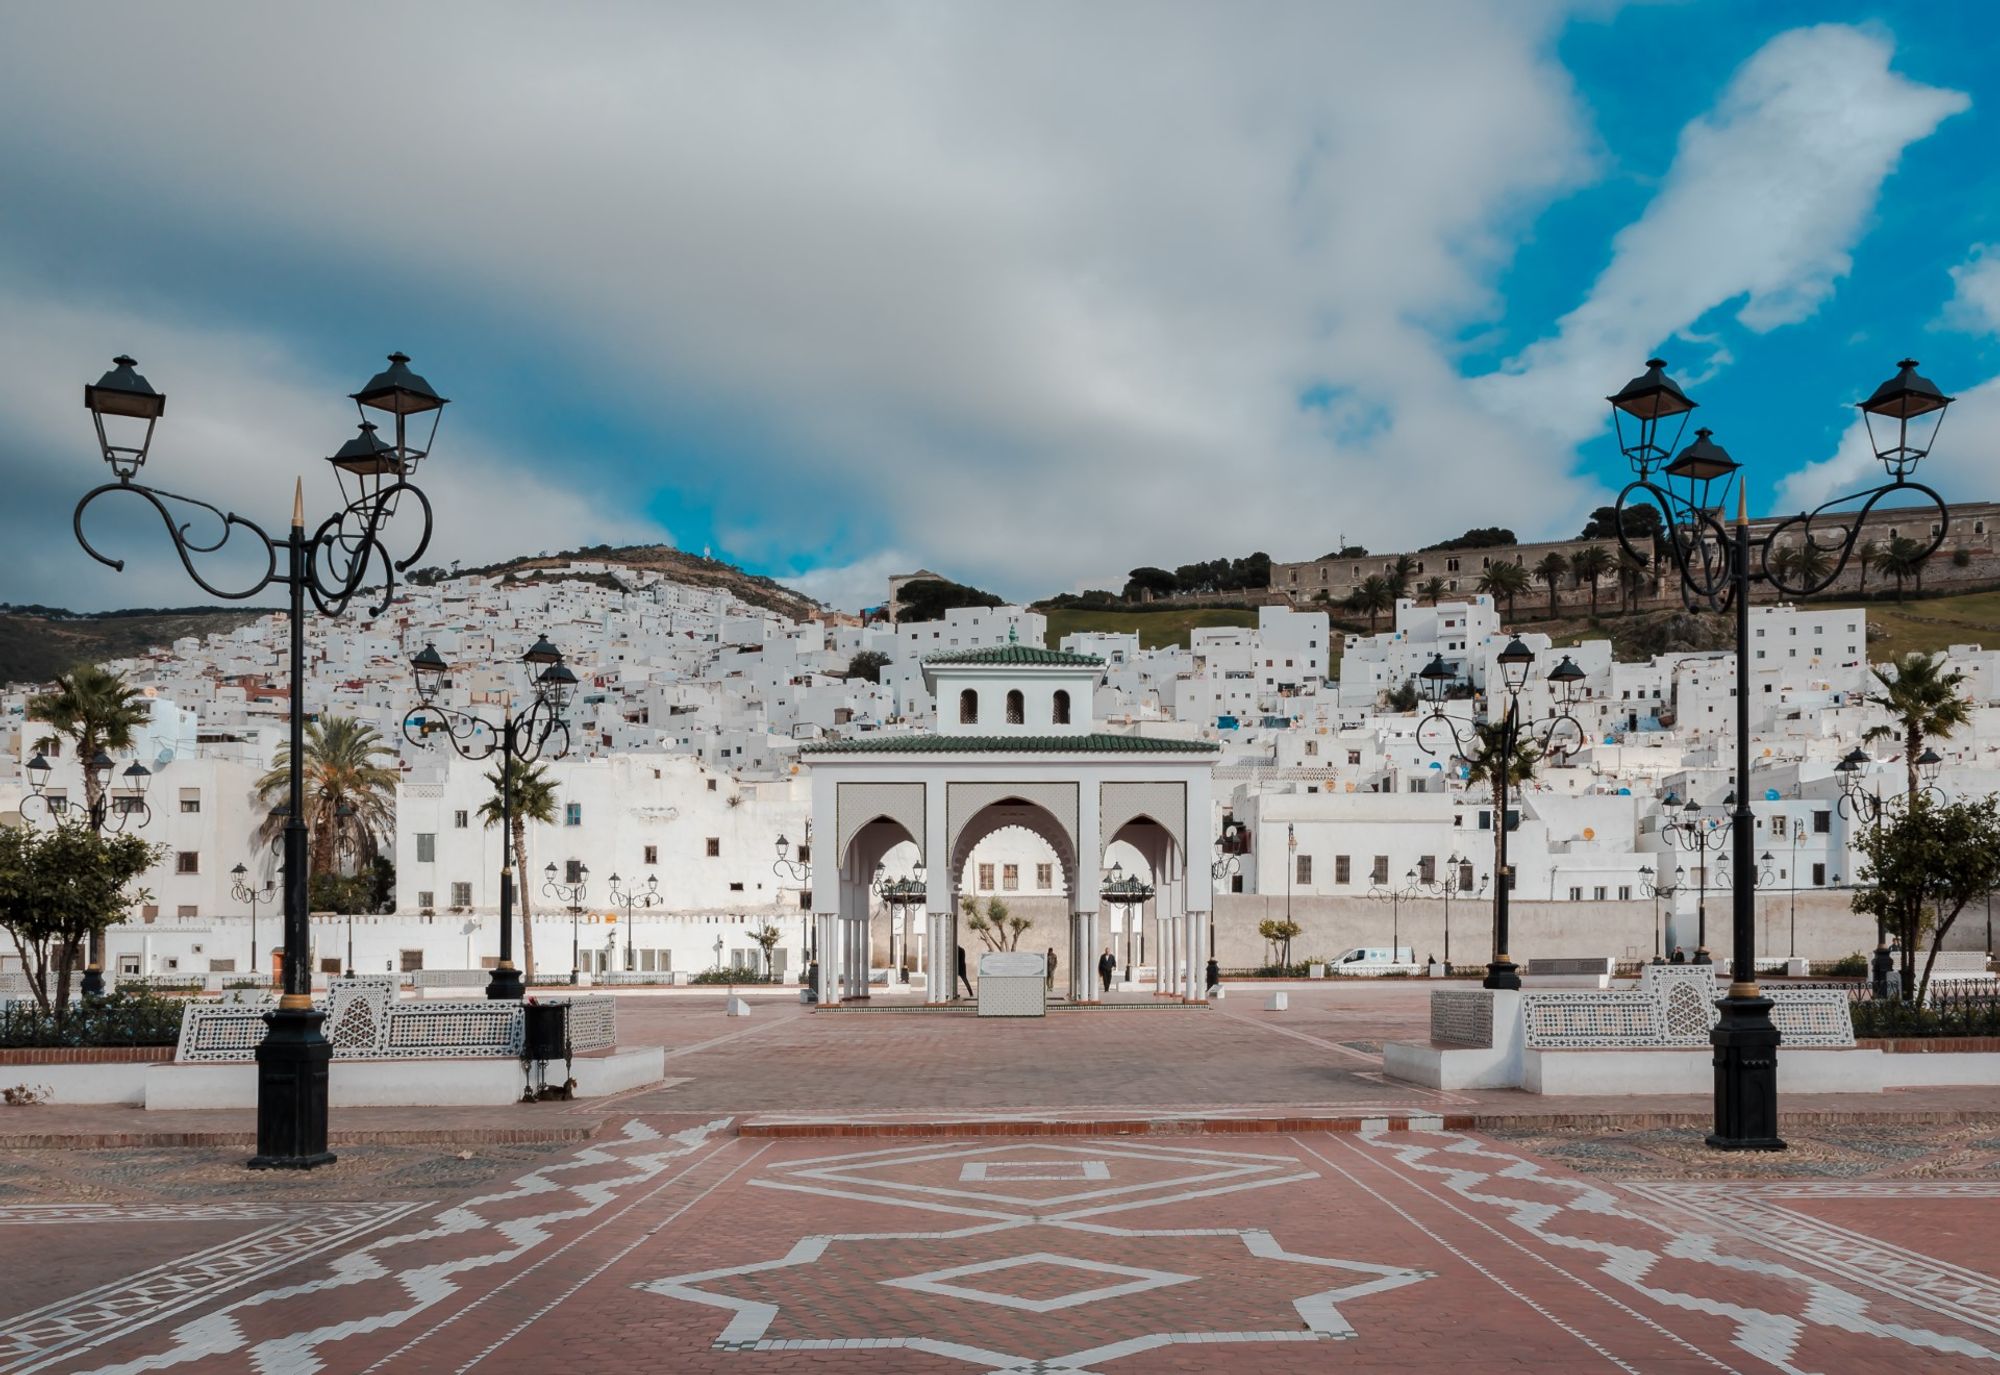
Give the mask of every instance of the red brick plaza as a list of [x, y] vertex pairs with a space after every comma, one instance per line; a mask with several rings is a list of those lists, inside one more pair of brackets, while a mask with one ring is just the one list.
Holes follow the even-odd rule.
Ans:
[[[484, 1146], [466, 1119], [463, 1147], [344, 1146], [340, 1165], [301, 1180], [247, 1175], [226, 1148], [1, 1153], [0, 1244], [9, 1263], [0, 1308], [0, 1375], [15, 1372], [795, 1371], [1081, 1372], [1402, 1370], [1951, 1371], [2000, 1367], [2000, 1126], [1990, 1094], [1875, 1106], [1873, 1118], [1815, 1119], [1792, 1158], [1717, 1159], [1632, 1116], [1580, 1131], [1551, 1126], [1552, 1104], [1507, 1125], [1492, 1096], [1431, 1096], [1374, 1078], [1368, 1049], [1409, 1013], [1397, 1000], [1294, 995], [1295, 1014], [1099, 1012], [1006, 1027], [949, 1017], [818, 1014], [768, 1002], [745, 1024], [698, 1002], [635, 1004], [628, 1025], [670, 1046], [670, 1084], [607, 1104], [543, 1105], [487, 1114], [494, 1131], [531, 1121], [595, 1131], [589, 1140]], [[1116, 1136], [1092, 1129], [1112, 1117], [1150, 1129]]]

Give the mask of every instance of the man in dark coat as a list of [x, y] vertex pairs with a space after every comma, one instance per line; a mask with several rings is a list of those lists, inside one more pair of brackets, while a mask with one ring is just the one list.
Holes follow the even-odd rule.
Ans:
[[971, 998], [975, 996], [974, 990], [969, 978], [965, 948], [961, 945], [956, 948], [956, 961], [957, 981], [965, 987], [967, 997]]
[[1055, 948], [1052, 946], [1047, 949], [1046, 960], [1046, 990], [1052, 993], [1058, 968], [1058, 956]]
[[1103, 991], [1108, 993], [1111, 987], [1112, 979], [1117, 967], [1117, 961], [1108, 945], [1098, 961], [1098, 970]]

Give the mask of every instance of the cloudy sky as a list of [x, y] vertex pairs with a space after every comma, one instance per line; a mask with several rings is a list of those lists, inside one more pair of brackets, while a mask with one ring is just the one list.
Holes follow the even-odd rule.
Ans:
[[1128, 567], [1250, 552], [1308, 559], [1346, 540], [1389, 550], [1498, 522], [1528, 538], [1568, 536], [1623, 480], [1601, 400], [1659, 350], [1752, 478], [1753, 506], [1795, 508], [1867, 478], [1848, 408], [1908, 353], [1960, 397], [1929, 468], [1948, 497], [1994, 497], [2000, 480], [2000, 79], [1985, 5], [1488, 3], [918, 3], [272, 6], [13, 5], [0, 12], [0, 416], [0, 600], [92, 607], [205, 603], [135, 512], [90, 527], [132, 562], [123, 577], [90, 563], [68, 535], [68, 509], [101, 472], [78, 391], [123, 350], [172, 401], [147, 472], [158, 484], [277, 522], [300, 473], [317, 508], [334, 495], [324, 458], [352, 432], [351, 392], [396, 348], [453, 401], [422, 481], [437, 505], [436, 554], [472, 560], [599, 541], [664, 540], [746, 564], [848, 608], [879, 599], [886, 574], [921, 564], [1016, 597], [1119, 582]]

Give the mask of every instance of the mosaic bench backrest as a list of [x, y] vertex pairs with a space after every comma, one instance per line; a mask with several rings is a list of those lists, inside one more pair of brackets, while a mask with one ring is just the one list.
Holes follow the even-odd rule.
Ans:
[[[321, 1031], [332, 1044], [335, 1060], [395, 1060], [473, 1057], [515, 1057], [521, 1053], [523, 1026], [521, 1004], [482, 998], [459, 1000], [396, 1000], [384, 986], [356, 981], [314, 1004], [328, 1015]], [[175, 1060], [194, 1063], [250, 1062], [265, 1030], [263, 1006], [198, 1002], [185, 1008]], [[615, 999], [602, 995], [558, 999], [570, 1005], [570, 1047], [577, 1053], [613, 1048], [616, 1043]]]
[[[1707, 1046], [1720, 1014], [1714, 1003], [1724, 992], [1710, 966], [1647, 965], [1637, 990], [1550, 990], [1525, 992], [1522, 998], [1525, 1044], [1536, 1049], [1688, 1048]], [[1781, 1045], [1797, 1048], [1847, 1048], [1855, 1044], [1845, 991], [1837, 989], [1796, 989], [1778, 985], [1762, 990], [1773, 1001], [1772, 1018], [1782, 1037]]]
[[1430, 1007], [1430, 1038], [1433, 1043], [1465, 1047], [1490, 1048], [1492, 1043], [1493, 997], [1489, 990], [1437, 990], [1432, 993]]

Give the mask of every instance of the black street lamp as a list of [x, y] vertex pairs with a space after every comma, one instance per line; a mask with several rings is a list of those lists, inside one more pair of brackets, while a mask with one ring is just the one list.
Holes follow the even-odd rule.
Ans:
[[1519, 703], [1534, 661], [1534, 653], [1516, 636], [1496, 656], [1506, 708], [1496, 717], [1490, 702], [1484, 720], [1447, 713], [1443, 706], [1458, 676], [1439, 654], [1418, 675], [1431, 712], [1418, 724], [1417, 743], [1426, 753], [1436, 755], [1437, 726], [1449, 731], [1458, 760], [1482, 765], [1492, 787], [1496, 850], [1494, 882], [1492, 955], [1482, 987], [1517, 991], [1521, 986], [1518, 969], [1508, 953], [1512, 870], [1507, 857], [1508, 791], [1526, 748], [1536, 756], [1554, 756], [1559, 762], [1583, 746], [1585, 735], [1572, 711], [1576, 689], [1586, 675], [1566, 654], [1546, 678], [1555, 709], [1548, 717], [1523, 719]]
[[[1121, 910], [1122, 923], [1127, 933], [1126, 966], [1128, 974], [1133, 963], [1130, 941], [1135, 913], [1155, 897], [1155, 888], [1137, 874], [1125, 875], [1121, 864], [1115, 863], [1106, 875], [1100, 890], [1101, 901]], [[1143, 945], [1139, 957], [1144, 962]]]
[[773, 865], [773, 874], [801, 885], [802, 939], [808, 981], [816, 980], [816, 941], [813, 936], [810, 909], [813, 822], [807, 818], [804, 843], [794, 852], [791, 841], [781, 832], [775, 840], [776, 858]]
[[558, 867], [552, 862], [545, 867], [543, 895], [564, 904], [572, 917], [572, 965], [571, 984], [577, 984], [580, 967], [580, 919], [585, 899], [589, 871], [586, 864], [577, 863], [575, 881], [558, 881]]
[[[1398, 887], [1372, 884], [1366, 896], [1376, 901], [1387, 900], [1392, 903], [1392, 951], [1400, 949], [1400, 923], [1399, 910], [1401, 901], [1414, 899], [1419, 890], [1418, 871], [1414, 867], [1406, 872], [1404, 885]], [[1449, 921], [1447, 904], [1445, 948], [1447, 965], [1449, 961]]]
[[[84, 535], [85, 511], [101, 497], [135, 495], [156, 509], [187, 575], [210, 596], [245, 601], [278, 584], [289, 593], [289, 812], [284, 835], [285, 952], [282, 996], [258, 1050], [258, 1151], [249, 1163], [253, 1168], [311, 1168], [334, 1161], [326, 1147], [329, 1046], [321, 1031], [325, 1014], [312, 1008], [306, 834], [303, 799], [304, 733], [304, 623], [307, 600], [323, 615], [338, 616], [375, 576], [382, 587], [376, 615], [393, 600], [396, 575], [422, 558], [432, 528], [429, 501], [410, 479], [430, 448], [445, 402], [399, 353], [352, 398], [361, 418], [361, 434], [330, 456], [344, 504], [307, 535], [301, 482], [296, 484], [288, 533], [276, 539], [252, 521], [200, 500], [137, 483], [166, 403], [123, 354], [85, 394], [101, 450], [116, 479], [85, 494], [74, 512], [73, 527], [80, 546], [96, 560], [121, 572], [125, 564], [98, 551]], [[224, 588], [207, 579], [195, 559], [224, 549], [240, 529], [266, 560], [247, 586]], [[409, 556], [394, 560], [383, 538], [405, 495], [417, 507], [422, 529]], [[368, 420], [369, 411], [394, 416], [394, 443], [379, 439]], [[421, 446], [410, 442], [408, 420], [429, 413], [433, 422]], [[183, 519], [170, 506], [193, 509]]]
[[[1481, 875], [1476, 886], [1472, 881], [1470, 861], [1454, 852], [1446, 862], [1446, 874], [1441, 878], [1424, 879], [1413, 869], [1409, 876], [1415, 890], [1431, 896], [1442, 896], [1444, 901], [1445, 963], [1448, 974], [1450, 965], [1449, 941], [1451, 905], [1455, 896], [1471, 892], [1475, 897], [1483, 892], [1491, 878], [1487, 875]], [[1503, 924], [1500, 929], [1504, 932], [1505, 916], [1496, 919]], [[1498, 948], [1504, 948], [1504, 933], [1500, 938], [1503, 943]]]
[[1658, 882], [1659, 876], [1651, 866], [1641, 866], [1638, 872], [1641, 876], [1641, 883], [1654, 905], [1655, 951], [1652, 963], [1659, 964], [1665, 962], [1662, 951], [1663, 937], [1660, 916], [1660, 899], [1664, 897], [1673, 898], [1678, 892], [1686, 873], [1684, 867], [1676, 866], [1671, 883]]
[[[1635, 558], [1671, 557], [1688, 610], [1733, 611], [1735, 620], [1736, 744], [1735, 812], [1732, 818], [1733, 977], [1715, 1032], [1715, 1127], [1707, 1143], [1718, 1149], [1783, 1149], [1777, 1130], [1777, 1031], [1755, 977], [1754, 850], [1750, 804], [1750, 664], [1749, 603], [1752, 584], [1762, 582], [1784, 597], [1803, 598], [1828, 588], [1843, 574], [1874, 508], [1892, 495], [1920, 496], [1936, 513], [1931, 539], [1916, 550], [1919, 561], [1939, 549], [1948, 530], [1950, 510], [1939, 494], [1910, 476], [1932, 446], [1951, 399], [1916, 372], [1917, 360], [1905, 358], [1894, 375], [1858, 405], [1874, 452], [1889, 476], [1887, 483], [1841, 496], [1781, 521], [1753, 541], [1747, 515], [1747, 485], [1736, 462], [1700, 428], [1693, 443], [1667, 459], [1697, 404], [1666, 376], [1662, 359], [1649, 359], [1646, 371], [1609, 398], [1621, 450], [1635, 475], [1617, 498], [1618, 538], [1626, 553]], [[1658, 518], [1654, 548], [1635, 550], [1625, 512], [1649, 504]], [[1730, 482], [1737, 484], [1734, 525], [1723, 525]], [[1672, 443], [1661, 443], [1667, 425], [1675, 427]]]
[[890, 940], [901, 982], [908, 983], [909, 968], [910, 909], [926, 902], [928, 891], [925, 866], [919, 860], [910, 876], [902, 878], [888, 878], [885, 865], [877, 863], [871, 887], [887, 911], [890, 924]]
[[[1698, 887], [1697, 949], [1691, 962], [1698, 964], [1712, 964], [1706, 940], [1706, 896], [1710, 871], [1709, 853], [1721, 854], [1736, 829], [1734, 815], [1705, 812], [1691, 797], [1660, 829], [1661, 833], [1691, 855], [1696, 856]], [[1724, 806], [1734, 806], [1736, 794], [1732, 793], [1725, 800]], [[1677, 800], [1670, 793], [1665, 803], [1671, 808]]]
[[428, 749], [431, 735], [442, 732], [456, 754], [472, 763], [500, 755], [501, 845], [499, 958], [485, 990], [489, 999], [519, 1001], [523, 995], [523, 977], [512, 961], [513, 917], [512, 827], [515, 796], [530, 766], [541, 758], [550, 740], [560, 731], [560, 745], [548, 758], [559, 761], [568, 751], [570, 739], [565, 713], [579, 682], [561, 652], [542, 636], [520, 658], [533, 682], [533, 700], [525, 710], [516, 713], [510, 698], [497, 735], [482, 716], [439, 704], [435, 699], [449, 666], [430, 642], [410, 659], [420, 704], [402, 722], [406, 739]]
[[276, 880], [268, 880], [260, 887], [249, 883], [247, 866], [239, 862], [230, 872], [233, 879], [231, 893], [234, 900], [248, 904], [250, 908], [250, 972], [261, 979], [258, 960], [257, 937], [257, 907], [270, 901], [276, 893]]
[[[153, 776], [150, 770], [135, 760], [119, 775], [120, 785], [116, 792], [109, 788], [116, 762], [101, 748], [83, 766], [86, 793], [84, 813], [88, 825], [99, 835], [146, 827], [152, 816], [146, 797]], [[20, 808], [25, 816], [28, 804], [38, 802], [52, 821], [72, 806], [66, 797], [47, 793], [52, 768], [39, 750], [25, 767], [31, 792]], [[97, 928], [90, 933], [86, 967], [80, 988], [85, 997], [99, 997], [106, 991], [103, 976], [104, 932]]]
[[621, 878], [615, 871], [609, 878], [610, 898], [614, 905], [624, 905], [626, 915], [625, 946], [625, 972], [631, 972], [633, 964], [632, 935], [633, 912], [635, 907], [649, 909], [665, 902], [664, 896], [659, 893], [657, 876], [649, 874], [642, 889], [635, 883], [628, 887], [621, 887]]

